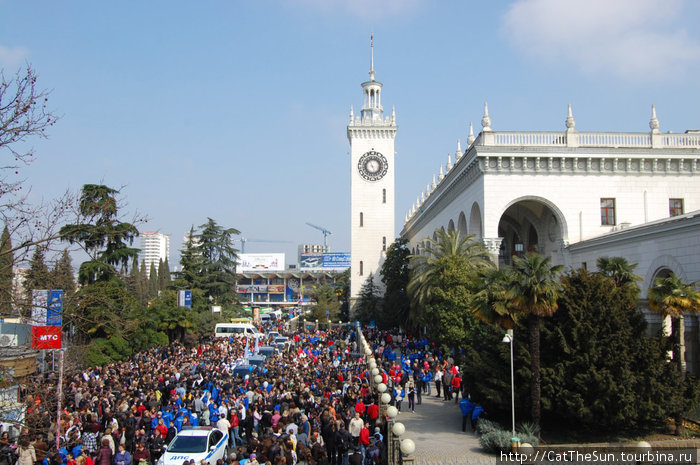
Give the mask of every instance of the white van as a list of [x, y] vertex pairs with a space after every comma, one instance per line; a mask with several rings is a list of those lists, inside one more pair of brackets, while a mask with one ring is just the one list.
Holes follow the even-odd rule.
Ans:
[[262, 333], [259, 332], [256, 327], [248, 323], [218, 323], [215, 327], [214, 337], [261, 337]]

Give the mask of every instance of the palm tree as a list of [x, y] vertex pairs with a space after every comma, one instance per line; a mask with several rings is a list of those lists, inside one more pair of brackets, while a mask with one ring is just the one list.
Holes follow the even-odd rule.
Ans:
[[483, 322], [505, 329], [513, 329], [516, 317], [507, 294], [511, 275], [507, 269], [488, 268], [481, 271], [478, 278], [475, 283], [475, 293], [471, 302], [472, 309], [471, 310], [474, 317]]
[[700, 293], [697, 289], [698, 282], [684, 283], [675, 273], [671, 273], [668, 277], [656, 279], [648, 294], [649, 300], [649, 307], [653, 310], [659, 312], [665, 317], [670, 317], [672, 322], [671, 331], [671, 338], [673, 345], [673, 359], [677, 366], [679, 374], [684, 375], [684, 356], [681, 346], [680, 334], [683, 314], [689, 312], [700, 312]]
[[410, 257], [411, 278], [406, 289], [411, 299], [411, 307], [409, 313], [408, 323], [414, 327], [419, 326], [424, 310], [431, 300], [433, 292], [437, 285], [444, 260], [456, 257], [464, 259], [470, 268], [474, 271], [485, 268], [489, 268], [494, 266], [486, 249], [480, 242], [476, 242], [473, 235], [461, 235], [459, 230], [446, 231], [442, 228], [435, 231], [435, 239], [427, 238], [423, 241], [423, 245], [418, 246], [419, 253]]
[[634, 274], [634, 270], [638, 265], [637, 263], [631, 264], [623, 257], [599, 257], [596, 262], [597, 267], [600, 273], [605, 276], [613, 279], [618, 288], [628, 289], [636, 293], [640, 291], [636, 283], [644, 280], [638, 275]]
[[[689, 312], [700, 312], [700, 293], [697, 289], [698, 282], [684, 283], [674, 272], [664, 278], [657, 278], [648, 293], [649, 305], [651, 309], [671, 318], [671, 328], [672, 356], [678, 373], [682, 380], [685, 376], [685, 355], [681, 345], [682, 324], [683, 314]], [[677, 435], [681, 435], [683, 411], [679, 411], [673, 416]]]
[[530, 253], [524, 257], [513, 257], [512, 280], [507, 295], [519, 316], [526, 317], [528, 322], [528, 327], [531, 362], [531, 418], [534, 423], [539, 426], [540, 416], [540, 397], [541, 391], [540, 368], [540, 327], [542, 318], [552, 316], [558, 308], [557, 300], [561, 292], [561, 284], [558, 277], [564, 267], [560, 265], [550, 266], [550, 258], [546, 258], [536, 253]]

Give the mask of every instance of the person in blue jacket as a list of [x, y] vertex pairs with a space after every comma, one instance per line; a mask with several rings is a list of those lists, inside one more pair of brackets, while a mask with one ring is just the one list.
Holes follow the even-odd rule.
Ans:
[[462, 431], [466, 433], [466, 428], [467, 422], [473, 412], [474, 408], [474, 404], [468, 398], [464, 398], [459, 402], [459, 406], [461, 410], [462, 416]]
[[476, 423], [479, 418], [484, 412], [483, 407], [477, 403], [476, 403], [473, 410], [472, 415], [471, 424], [472, 430], [475, 430]]

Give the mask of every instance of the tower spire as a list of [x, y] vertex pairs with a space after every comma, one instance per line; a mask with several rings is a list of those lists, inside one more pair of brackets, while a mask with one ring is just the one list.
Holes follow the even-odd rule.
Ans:
[[373, 33], [371, 33], [371, 58], [369, 76], [370, 74], [370, 81], [374, 81], [375, 79], [374, 63], [373, 48]]

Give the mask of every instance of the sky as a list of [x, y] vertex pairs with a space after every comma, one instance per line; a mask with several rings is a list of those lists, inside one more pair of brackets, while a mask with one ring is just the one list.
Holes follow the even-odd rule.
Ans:
[[395, 0], [123, 1], [119, 2], [0, 0], [0, 65], [7, 76], [29, 63], [39, 75], [39, 87], [51, 90], [48, 107], [61, 117], [46, 140], [31, 140], [37, 160], [21, 171], [35, 200], [55, 198], [67, 189], [77, 191], [86, 183], [101, 183], [120, 189], [126, 218], [137, 212], [149, 218], [138, 229], [165, 233], [171, 236], [171, 264], [177, 262], [184, 234], [211, 218], [224, 227], [237, 228], [248, 240], [245, 252], [286, 252], [288, 264], [296, 262], [297, 243], [322, 243], [323, 235], [305, 223], [321, 225], [334, 233], [327, 239], [333, 252], [350, 250], [350, 159], [346, 128], [351, 104], [357, 112], [362, 104], [361, 83], [369, 78], [370, 36], [373, 32], [376, 79], [384, 84], [382, 102], [387, 116], [395, 106], [399, 130], [396, 139], [396, 231], [401, 231], [406, 212], [460, 141], [465, 149], [470, 120], [478, 134], [486, 100], [494, 131], [565, 131], [567, 104], [571, 102], [578, 131], [649, 131], [651, 105], [655, 103], [662, 132], [700, 129], [700, 28], [700, 2], [689, 0], [563, 0], [471, 1]]

